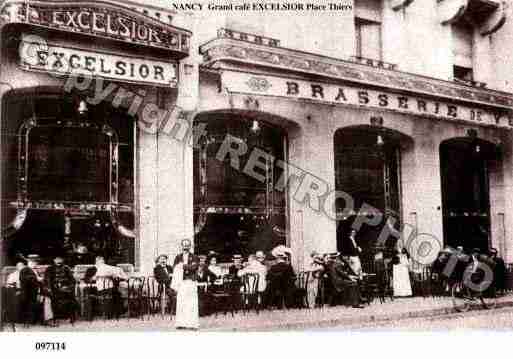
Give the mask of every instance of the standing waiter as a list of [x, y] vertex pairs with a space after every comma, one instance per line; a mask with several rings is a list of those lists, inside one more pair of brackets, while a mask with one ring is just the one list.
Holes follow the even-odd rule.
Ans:
[[199, 264], [199, 258], [191, 252], [191, 241], [188, 239], [183, 239], [181, 243], [182, 248], [182, 252], [175, 257], [173, 269], [173, 283], [172, 287], [176, 288], [177, 292], [177, 297], [175, 327], [178, 329], [199, 329], [199, 312], [198, 303], [197, 280], [197, 271]]

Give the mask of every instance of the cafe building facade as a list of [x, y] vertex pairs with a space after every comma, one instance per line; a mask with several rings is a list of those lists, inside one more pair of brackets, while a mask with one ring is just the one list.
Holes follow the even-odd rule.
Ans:
[[[512, 123], [513, 96], [507, 91], [490, 90], [481, 80], [478, 64], [474, 80], [449, 81], [449, 76], [434, 76], [394, 64], [394, 53], [385, 46], [393, 37], [383, 29], [380, 57], [353, 44], [354, 37], [366, 38], [353, 32], [339, 39], [353, 57], [331, 53], [330, 38], [314, 40], [318, 32], [336, 33], [335, 29], [312, 28], [292, 17], [288, 19], [293, 29], [309, 28], [300, 40], [283, 26], [268, 24], [277, 18], [263, 19], [264, 30], [228, 16], [207, 16], [199, 20], [184, 14], [184, 31], [174, 23], [181, 17], [171, 12], [168, 24], [163, 11], [132, 9], [118, 4], [94, 2], [80, 5], [31, 1], [30, 9], [19, 6], [15, 17], [2, 16], [2, 175], [2, 202], [3, 252], [9, 256], [52, 247], [85, 245], [89, 252], [107, 253], [111, 260], [130, 262], [140, 271], [150, 271], [158, 253], [177, 254], [181, 238], [193, 238], [195, 253], [216, 252], [224, 263], [235, 253], [247, 255], [261, 249], [266, 252], [281, 244], [291, 248], [293, 266], [303, 268], [312, 252], [345, 252], [350, 228], [358, 228], [358, 241], [368, 259], [381, 247], [395, 248], [399, 236], [410, 251], [427, 252], [417, 258], [428, 261], [433, 252], [445, 245], [498, 249], [506, 261], [513, 262], [513, 176]], [[439, 27], [445, 30], [478, 11], [487, 18], [475, 36], [487, 37], [509, 27], [503, 6], [480, 7], [481, 1], [444, 1], [433, 3]], [[380, 3], [383, 23], [389, 22], [396, 30], [405, 13], [429, 2], [416, 1], [362, 1], [360, 10], [356, 1], [354, 13], [345, 14], [336, 27], [370, 23], [354, 19], [376, 16], [370, 4]], [[70, 66], [95, 70], [95, 84], [110, 95], [95, 102], [95, 87], [62, 93], [67, 81], [54, 67], [59, 65], [59, 56], [68, 57]], [[47, 39], [49, 44], [35, 62], [20, 63], [20, 42], [33, 43], [33, 34]], [[119, 88], [129, 91], [137, 102], [121, 103]], [[49, 67], [44, 53], [58, 53]], [[151, 105], [155, 103], [157, 116], [149, 116]]]
[[[2, 249], [4, 263], [12, 265], [23, 256], [38, 253], [47, 264], [55, 254], [64, 256], [69, 264], [93, 264], [95, 255], [103, 255], [111, 263], [131, 263], [140, 269], [141, 259], [154, 257], [154, 248], [147, 248], [141, 239], [151, 243], [157, 236], [157, 201], [182, 201], [183, 191], [175, 186], [157, 186], [158, 181], [166, 181], [166, 176], [184, 173], [182, 147], [138, 128], [140, 121], [151, 117], [156, 110], [174, 108], [178, 97], [182, 59], [188, 56], [191, 32], [171, 24], [171, 14], [159, 9], [152, 10], [131, 4], [97, 1], [8, 1], [2, 3], [0, 18], [1, 40], [1, 65], [0, 80], [2, 143]], [[173, 230], [160, 235], [184, 237], [184, 214], [173, 209], [166, 211], [166, 225]], [[169, 167], [158, 172], [157, 157]]]

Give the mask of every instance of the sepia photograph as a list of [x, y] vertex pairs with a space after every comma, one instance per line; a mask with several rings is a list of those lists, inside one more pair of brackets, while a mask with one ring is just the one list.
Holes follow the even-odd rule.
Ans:
[[513, 332], [513, 0], [301, 0], [289, 1], [243, 0], [0, 0], [0, 215], [0, 338], [6, 341], [24, 335], [32, 352], [66, 352], [66, 340], [39, 340], [36, 333], [170, 333], [173, 340], [215, 332], [252, 334], [278, 332], [325, 333], [450, 332], [458, 331]]

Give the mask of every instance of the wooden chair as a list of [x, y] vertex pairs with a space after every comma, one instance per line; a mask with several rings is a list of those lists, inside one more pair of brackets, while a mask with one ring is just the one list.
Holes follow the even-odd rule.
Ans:
[[127, 314], [128, 318], [135, 317], [142, 317], [144, 312], [144, 306], [143, 291], [146, 279], [145, 277], [129, 277], [127, 285]]
[[259, 280], [260, 276], [256, 273], [247, 273], [242, 276], [242, 304], [243, 314], [246, 310], [249, 311], [254, 308], [258, 314], [261, 301], [261, 297], [259, 291]]
[[163, 305], [162, 300], [164, 297], [162, 296], [163, 288], [153, 276], [151, 276], [146, 278], [146, 282], [143, 288], [142, 298], [142, 302], [145, 309], [144, 312], [149, 315], [154, 314], [160, 312], [162, 313]]
[[233, 317], [236, 306], [236, 302], [240, 295], [239, 293], [234, 292], [238, 289], [234, 286], [232, 277], [229, 275], [224, 275], [222, 278], [222, 285], [220, 286], [212, 287], [213, 289], [210, 294], [212, 309], [217, 317], [218, 312], [222, 309], [225, 315], [229, 309]]
[[309, 308], [310, 304], [308, 298], [308, 290], [309, 278], [312, 273], [307, 271], [299, 272], [296, 280], [297, 284], [296, 295], [295, 295], [299, 308]]
[[119, 313], [118, 308], [114, 308], [115, 302], [115, 296], [114, 291], [118, 289], [113, 279], [108, 277], [97, 278], [96, 282], [87, 283], [84, 289], [86, 318], [92, 321], [97, 313], [105, 319], [109, 319], [115, 316], [119, 319]]

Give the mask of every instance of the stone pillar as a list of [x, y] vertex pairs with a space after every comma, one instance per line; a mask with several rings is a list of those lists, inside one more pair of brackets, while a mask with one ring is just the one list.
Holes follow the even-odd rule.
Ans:
[[151, 134], [143, 131], [138, 128], [138, 132], [136, 148], [136, 179], [136, 204], [137, 208], [136, 213], [136, 234], [139, 245], [136, 249], [136, 265], [142, 273], [150, 273], [152, 268], [150, 259], [154, 258], [157, 252], [157, 243], [158, 239], [157, 230], [158, 226], [157, 173], [157, 139], [155, 134]]
[[[408, 182], [404, 183], [404, 189], [408, 189], [403, 196], [405, 222], [412, 221], [412, 225], [417, 226], [417, 234], [427, 234], [435, 238], [438, 242], [438, 247], [443, 247], [444, 240], [443, 235], [443, 220], [439, 144], [438, 138], [433, 134], [437, 133], [435, 125], [427, 121], [423, 122], [419, 121], [414, 132], [414, 138], [415, 144], [412, 150], [405, 153], [405, 158], [403, 158], [403, 171], [406, 171]], [[414, 166], [408, 163], [414, 163]], [[435, 251], [440, 248], [434, 248]]]
[[293, 263], [296, 268], [301, 269], [310, 261], [309, 256], [312, 250], [323, 252], [331, 252], [336, 250], [336, 222], [325, 213], [323, 197], [320, 201], [316, 195], [305, 196], [304, 192], [311, 186], [320, 188], [321, 192], [334, 190], [335, 186], [333, 135], [330, 123], [331, 113], [329, 109], [321, 109], [317, 107], [304, 125], [299, 136], [295, 138], [289, 138], [289, 162], [293, 165], [300, 168], [304, 175], [301, 181], [296, 181], [291, 184], [289, 194], [291, 246], [294, 253], [295, 262]]

